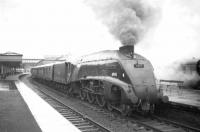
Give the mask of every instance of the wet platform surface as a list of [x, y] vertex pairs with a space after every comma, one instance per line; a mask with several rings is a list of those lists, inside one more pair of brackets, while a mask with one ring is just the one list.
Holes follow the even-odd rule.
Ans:
[[188, 89], [181, 88], [174, 86], [169, 87], [171, 86], [163, 88], [164, 95], [167, 95], [169, 97], [169, 101], [172, 102], [188, 105], [200, 108], [200, 90]]
[[80, 130], [76, 127], [69, 121], [66, 119], [57, 111], [45, 101], [37, 94], [31, 89], [22, 82], [16, 82], [16, 85], [19, 91], [23, 97], [26, 103], [30, 109], [31, 113], [33, 114], [36, 121], [42, 130], [44, 132], [67, 132], [65, 131], [74, 132], [80, 132]]
[[67, 120], [61, 115], [58, 112], [42, 99], [28, 87], [22, 82], [18, 79], [19, 75], [14, 75], [16, 76], [10, 76], [8, 77], [4, 80], [0, 80], [0, 132], [54, 132], [58, 131], [61, 132], [68, 131], [79, 132], [81, 131], [77, 128]]
[[[11, 76], [6, 79], [7, 80], [1, 81], [0, 82], [0, 132], [39, 132], [43, 131], [47, 132], [52, 131], [60, 131], [60, 128], [59, 130], [61, 124], [65, 124], [66, 125], [62, 125], [64, 131], [65, 130], [69, 130], [70, 126], [73, 130], [78, 131], [70, 122], [65, 122], [67, 121], [61, 118], [55, 110], [51, 110], [53, 109], [38, 98], [31, 90], [28, 90], [29, 88], [21, 82], [22, 83], [18, 83], [21, 81], [15, 81], [18, 80], [18, 75], [14, 75], [16, 76]], [[182, 104], [191, 105], [200, 108], [200, 90], [185, 89], [181, 89], [173, 86], [174, 87], [168, 87], [163, 89], [164, 94], [168, 96], [170, 101]], [[17, 85], [17, 87], [14, 87], [12, 82], [11, 84], [9, 80], [13, 80]], [[32, 94], [33, 96], [32, 100], [28, 97]], [[39, 102], [41, 102], [40, 107], [38, 102], [36, 102], [36, 97]], [[47, 111], [52, 111], [52, 113], [48, 113]], [[55, 123], [55, 122], [58, 123], [56, 128]], [[59, 124], [58, 121], [58, 120], [62, 121]], [[42, 108], [41, 111], [37, 108]], [[45, 106], [43, 109], [41, 106]], [[36, 116], [37, 114], [41, 116]], [[41, 126], [41, 122], [43, 122], [42, 124]], [[50, 123], [51, 125], [47, 124]], [[21, 88], [16, 88], [19, 87]]]
[[14, 82], [6, 81], [0, 81], [0, 132], [41, 132], [41, 130], [37, 124], [34, 118], [30, 112], [27, 106], [16, 87], [14, 87]]

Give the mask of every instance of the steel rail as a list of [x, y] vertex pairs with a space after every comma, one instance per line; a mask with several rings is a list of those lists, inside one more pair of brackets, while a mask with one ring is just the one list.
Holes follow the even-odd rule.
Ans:
[[[176, 131], [180, 131], [180, 132], [184, 131], [188, 132], [192, 131], [196, 132], [200, 131], [200, 129], [189, 126], [176, 122], [165, 119], [154, 115], [151, 116], [151, 118], [146, 118], [143, 116], [138, 115], [134, 114], [132, 115], [134, 116], [125, 118], [130, 121], [130, 122], [134, 124], [138, 124], [146, 128], [141, 129], [143, 130], [152, 130], [156, 132]], [[91, 120], [90, 118], [81, 114], [83, 118], [90, 120]], [[96, 124], [101, 127], [101, 125], [97, 123], [93, 122]], [[104, 132], [105, 131], [111, 131], [105, 128]], [[58, 100], [58, 102], [59, 102], [64, 105], [63, 103]], [[45, 94], [44, 92], [40, 90], [40, 92], [43, 92]], [[141, 119], [136, 119], [139, 118]], [[73, 109], [72, 107], [71, 109]], [[135, 117], [137, 118], [134, 118]]]
[[97, 132], [95, 131], [102, 132], [110, 132], [112, 131], [107, 128], [106, 128], [89, 117], [84, 115], [73, 108], [69, 106], [67, 106], [56, 98], [46, 93], [41, 90], [37, 89], [34, 89], [35, 92], [47, 102], [54, 108], [62, 115], [73, 124], [83, 132]]

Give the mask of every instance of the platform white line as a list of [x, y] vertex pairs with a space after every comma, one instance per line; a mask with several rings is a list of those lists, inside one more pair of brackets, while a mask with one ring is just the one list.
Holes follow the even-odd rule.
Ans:
[[67, 120], [59, 113], [46, 102], [29, 88], [22, 82], [19, 81], [15, 83], [17, 87], [24, 100], [28, 106], [31, 112], [39, 126], [43, 132], [79, 132], [81, 131], [72, 124], [72, 123]]

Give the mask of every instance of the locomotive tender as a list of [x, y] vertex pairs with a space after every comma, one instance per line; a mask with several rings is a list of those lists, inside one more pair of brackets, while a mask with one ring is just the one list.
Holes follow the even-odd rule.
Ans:
[[112, 50], [103, 51], [89, 55], [81, 57], [78, 61], [74, 62], [65, 62], [61, 63], [38, 66], [31, 69], [32, 78], [36, 78], [48, 84], [53, 84], [62, 91], [68, 94], [72, 94], [79, 95], [82, 100], [86, 100], [90, 103], [94, 103], [96, 101], [99, 106], [102, 107], [108, 106], [106, 107], [110, 110], [116, 109], [120, 111], [124, 115], [128, 114], [133, 109], [146, 112], [153, 111], [156, 103], [163, 101], [168, 101], [168, 97], [164, 96], [161, 91], [157, 89], [154, 75], [153, 68], [150, 62], [139, 54], [134, 53], [134, 47], [129, 45], [130, 46], [124, 46], [117, 50]]

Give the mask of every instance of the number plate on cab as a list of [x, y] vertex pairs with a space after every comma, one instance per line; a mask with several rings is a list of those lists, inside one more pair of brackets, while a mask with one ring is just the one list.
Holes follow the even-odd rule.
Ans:
[[144, 68], [144, 64], [140, 64], [136, 63], [135, 65], [134, 63], [134, 68]]

